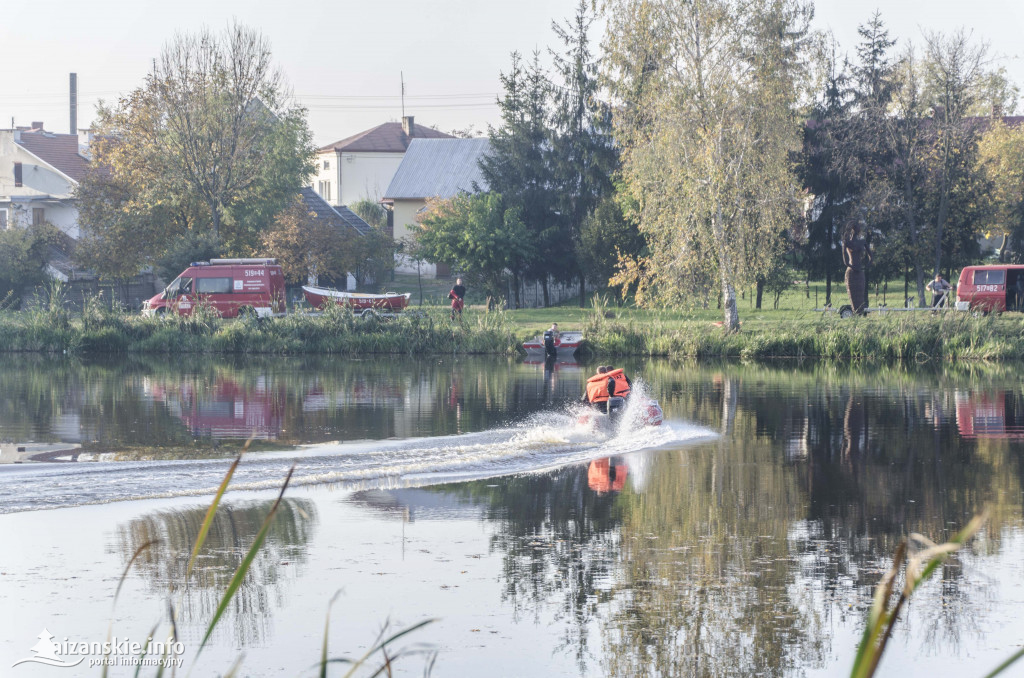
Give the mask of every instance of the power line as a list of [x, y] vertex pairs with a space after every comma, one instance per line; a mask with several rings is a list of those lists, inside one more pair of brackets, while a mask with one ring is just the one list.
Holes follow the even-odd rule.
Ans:
[[[311, 110], [391, 110], [397, 107], [394, 104], [390, 105], [375, 105], [315, 104], [305, 107]], [[414, 107], [417, 109], [459, 109], [490, 108], [499, 106], [495, 101], [490, 103], [441, 104], [421, 104]]]

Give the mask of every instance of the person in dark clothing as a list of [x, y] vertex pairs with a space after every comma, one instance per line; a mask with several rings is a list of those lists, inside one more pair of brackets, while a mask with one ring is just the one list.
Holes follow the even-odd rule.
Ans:
[[457, 313], [461, 319], [464, 303], [464, 298], [466, 290], [461, 278], [457, 278], [456, 283], [449, 293], [448, 298], [452, 300], [451, 305], [451, 320], [455, 319]]
[[557, 350], [556, 343], [559, 338], [559, 332], [557, 323], [552, 323], [552, 327], [545, 331], [543, 337], [545, 349], [545, 353], [548, 358], [553, 358], [557, 357]]
[[[606, 366], [609, 377], [607, 382], [609, 395], [611, 398], [618, 394], [622, 397], [628, 396], [631, 389], [632, 383], [628, 376], [621, 370], [610, 365]], [[622, 380], [625, 385], [624, 389], [620, 382], [617, 392], [616, 381]]]

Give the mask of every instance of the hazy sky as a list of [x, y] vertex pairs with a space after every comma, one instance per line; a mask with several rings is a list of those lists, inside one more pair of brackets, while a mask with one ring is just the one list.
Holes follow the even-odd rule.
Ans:
[[[111, 100], [139, 85], [164, 43], [178, 31], [193, 31], [205, 26], [220, 30], [234, 19], [259, 29], [270, 39], [277, 62], [290, 81], [295, 95], [310, 110], [310, 122], [317, 144], [325, 144], [401, 116], [400, 71], [406, 78], [406, 113], [415, 115], [417, 122], [448, 130], [473, 126], [481, 132], [496, 121], [500, 71], [508, 67], [510, 51], [544, 50], [555, 43], [550, 21], [571, 16], [577, 0], [518, 0], [514, 2], [479, 0], [343, 0], [327, 3], [283, 3], [278, 0], [133, 0], [50, 1], [6, 0], [0, 24], [0, 128], [42, 120], [51, 131], [68, 132], [68, 72], [79, 73], [79, 128], [91, 122], [97, 99]], [[893, 37], [920, 42], [921, 29], [949, 31], [964, 26], [989, 43], [1017, 83], [1024, 83], [1024, 47], [1024, 3], [1017, 1], [889, 0], [877, 3]], [[842, 0], [818, 0], [815, 27], [832, 29], [843, 49], [852, 52], [857, 41], [856, 26], [869, 18], [875, 6]]]

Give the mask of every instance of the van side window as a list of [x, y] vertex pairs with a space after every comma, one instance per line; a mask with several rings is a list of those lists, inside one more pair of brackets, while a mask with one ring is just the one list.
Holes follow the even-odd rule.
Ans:
[[177, 291], [178, 295], [186, 294], [190, 294], [192, 291], [192, 278], [180, 278], [180, 284]]
[[232, 279], [227, 277], [219, 278], [196, 278], [196, 290], [197, 294], [227, 294], [231, 293], [232, 287]]
[[976, 270], [974, 273], [974, 278], [973, 283], [976, 285], [982, 284], [995, 285], [1003, 285], [1005, 281], [1005, 270]]

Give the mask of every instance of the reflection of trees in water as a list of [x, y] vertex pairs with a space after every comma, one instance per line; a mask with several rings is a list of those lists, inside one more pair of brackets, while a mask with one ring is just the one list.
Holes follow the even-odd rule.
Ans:
[[[800, 560], [797, 582], [822, 586], [817, 608], [828, 614], [863, 616], [862, 607], [846, 610], [851, 600], [865, 606], [881, 573], [888, 567], [897, 543], [908, 532], [919, 532], [942, 542], [985, 506], [993, 508], [986, 537], [971, 548], [991, 553], [998, 549], [1005, 526], [1019, 524], [1022, 469], [1022, 456], [1011, 442], [988, 440], [968, 441], [959, 437], [954, 416], [956, 391], [965, 389], [998, 388], [1002, 378], [985, 379], [976, 374], [925, 374], [921, 379], [885, 368], [875, 375], [869, 365], [853, 375], [830, 365], [789, 375], [762, 367], [731, 367], [691, 372], [673, 389], [679, 394], [663, 402], [668, 415], [683, 410], [691, 418], [727, 429], [727, 415], [749, 420], [757, 433], [751, 444], [770, 445], [776, 452], [770, 464], [786, 463], [799, 486], [807, 510], [790, 525], [790, 551]], [[935, 592], [919, 596], [914, 607], [929, 626], [926, 643], [954, 645], [973, 630], [975, 620], [986, 607], [989, 585], [975, 577], [966, 587], [958, 559], [953, 559], [940, 571]], [[735, 407], [728, 404], [737, 389], [741, 393]], [[740, 389], [729, 386], [738, 380]]]
[[674, 675], [697, 676], [742, 675], [781, 675], [798, 663], [818, 663], [826, 648], [823, 627], [814, 607], [806, 604], [803, 591], [794, 586], [798, 572], [788, 544], [788, 528], [807, 509], [792, 471], [776, 462], [773, 448], [762, 439], [757, 420], [730, 398], [738, 384], [721, 383], [722, 427], [731, 426], [732, 436], [707, 447], [655, 456], [644, 493], [622, 495], [622, 572], [615, 586], [614, 612], [604, 632], [609, 675]]
[[[165, 596], [172, 585], [176, 588], [175, 597], [179, 621], [201, 633], [213, 615], [228, 584], [251, 545], [273, 503], [269, 501], [224, 503], [218, 509], [187, 586], [185, 580], [187, 562], [206, 513], [206, 506], [155, 511], [118, 526], [116, 548], [125, 564], [141, 544], [153, 539], [160, 541], [145, 551], [136, 562], [135, 571], [142, 573], [154, 596]], [[287, 580], [300, 574], [307, 557], [307, 546], [318, 521], [314, 504], [308, 500], [284, 498], [281, 502], [263, 546], [258, 553], [240, 588], [232, 600], [220, 628], [233, 628], [233, 642], [241, 646], [264, 643], [270, 630], [271, 610], [284, 605]]]
[[561, 626], [560, 650], [573, 652], [582, 674], [590, 674], [588, 667], [597, 651], [589, 646], [591, 627], [600, 620], [599, 606], [608, 601], [608, 592], [618, 565], [619, 540], [616, 528], [619, 522], [615, 501], [618, 494], [597, 493], [588, 489], [587, 466], [560, 469], [544, 476], [518, 476], [505, 479], [493, 488], [494, 480], [466, 483], [437, 489], [488, 504], [488, 520], [497, 527], [491, 547], [502, 555], [502, 600], [510, 605], [517, 620], [525, 616], [537, 623], [554, 599], [556, 607], [554, 615]]
[[[623, 494], [598, 497], [582, 485], [584, 469], [565, 469], [550, 476], [506, 479], [495, 489], [476, 482], [442, 489], [474, 496], [486, 502], [500, 529], [492, 544], [504, 556], [504, 599], [537, 621], [547, 605], [557, 605], [564, 648], [574, 648], [582, 673], [593, 672], [592, 656], [603, 655], [587, 641], [587, 630], [602, 629], [604, 675], [780, 675], [828, 661], [832, 621], [859, 626], [877, 580], [889, 565], [897, 540], [913, 530], [943, 540], [988, 502], [995, 506], [989, 535], [977, 551], [996, 549], [1003, 526], [1020, 524], [1020, 450], [1002, 441], [965, 442], [955, 434], [954, 391], [963, 385], [961, 377], [854, 374], [831, 368], [790, 375], [782, 371], [747, 367], [668, 369], [660, 362], [645, 379], [664, 379], [660, 395], [669, 420], [697, 421], [724, 433], [720, 442], [692, 449], [651, 455], [642, 492], [628, 485]], [[915, 635], [944, 648], [972, 633], [990, 594], [983, 582], [963, 580], [964, 557], [951, 559], [914, 603]]]

